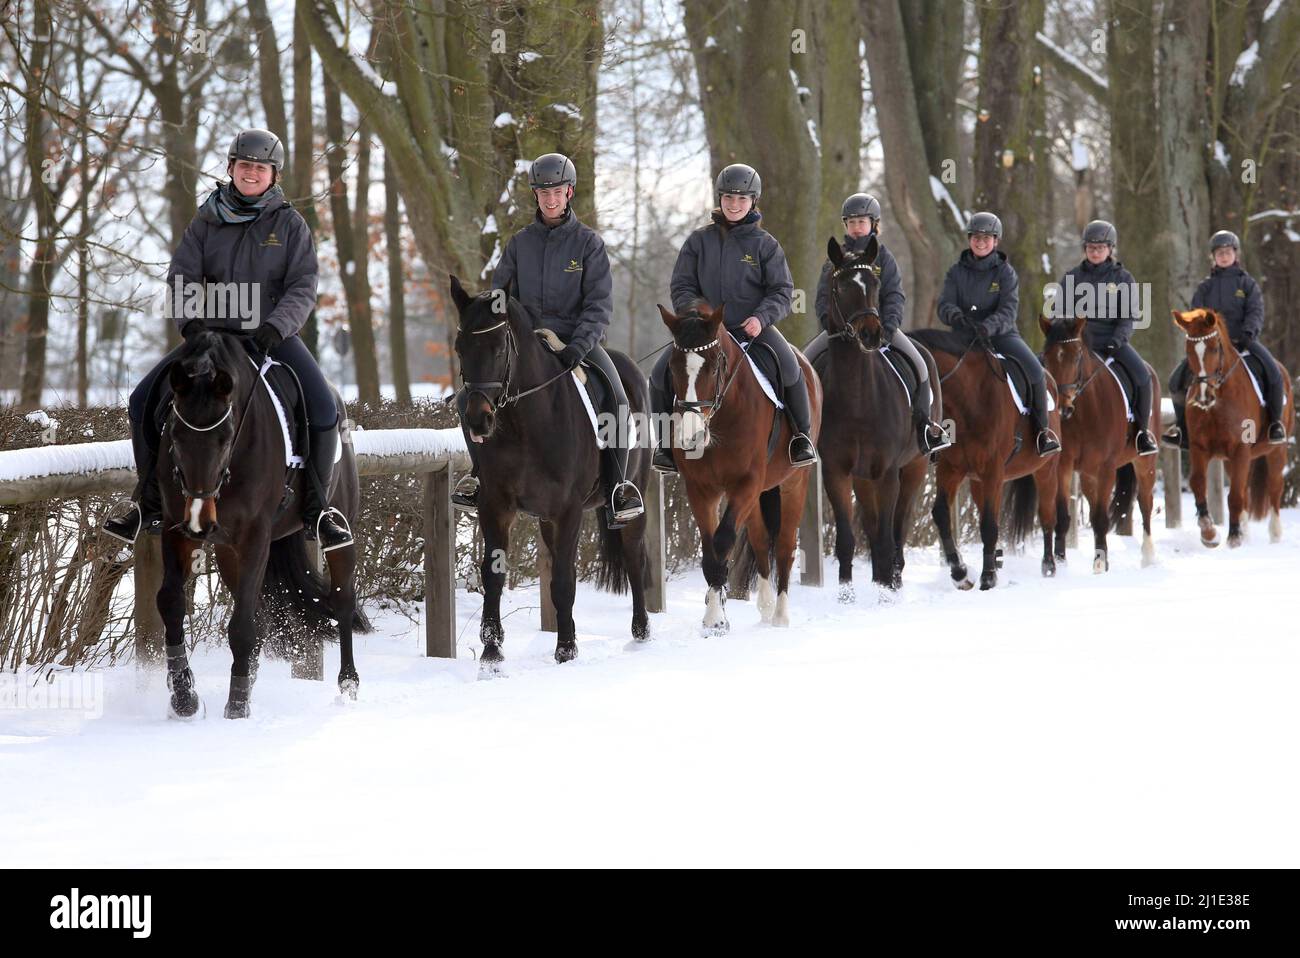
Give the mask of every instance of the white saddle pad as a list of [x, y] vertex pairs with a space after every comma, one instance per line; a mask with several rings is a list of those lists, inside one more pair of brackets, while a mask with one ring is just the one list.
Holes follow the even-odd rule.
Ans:
[[[591, 424], [598, 449], [604, 449], [608, 447], [608, 443], [601, 438], [597, 415], [588, 392], [576, 369], [571, 372], [571, 378], [587, 413]], [[636, 418], [629, 409], [627, 433], [629, 448], [635, 448], [638, 440], [636, 424]]]
[[1265, 398], [1262, 389], [1250, 364], [1244, 361], [1247, 356], [1251, 355], [1248, 349], [1242, 352], [1243, 361], [1242, 364], [1246, 371], [1259, 401], [1263, 406], [1265, 403]]
[[[1028, 414], [1028, 407], [1018, 392], [1012, 378], [1009, 372], [1006, 375], [1007, 384], [1014, 402], [1020, 414]], [[1049, 412], [1056, 409], [1056, 403], [1049, 389], [1046, 394], [1047, 398], [1047, 408]], [[1010, 362], [1004, 355], [995, 353], [994, 355], [998, 358]]]
[[1123, 385], [1113, 367], [1115, 360], [1113, 356], [1105, 360], [1104, 365], [1114, 379], [1125, 401], [1126, 420], [1132, 422], [1135, 418], [1130, 404], [1127, 395], [1124, 390]]
[[[278, 396], [266, 378], [266, 374], [272, 366], [281, 365], [269, 357], [265, 357], [260, 367], [253, 357], [249, 356], [250, 361], [258, 371], [258, 376], [271, 400], [281, 427], [286, 459], [286, 468], [302, 468], [303, 460], [301, 456], [293, 454], [293, 444], [287, 415]], [[342, 442], [336, 445], [335, 463], [341, 460]]]
[[741, 343], [734, 335], [729, 333], [745, 355], [750, 367], [762, 390], [778, 410], [784, 409], [784, 404], [779, 398], [772, 384], [760, 369], [756, 362], [748, 353], [748, 343]]

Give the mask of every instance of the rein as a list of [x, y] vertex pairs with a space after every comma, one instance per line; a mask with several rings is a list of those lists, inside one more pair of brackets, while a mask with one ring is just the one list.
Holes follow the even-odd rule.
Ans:
[[[1068, 389], [1075, 388], [1073, 401], [1077, 402], [1087, 388], [1096, 377], [1105, 367], [1104, 361], [1099, 361], [1091, 374], [1081, 383], [1083, 374], [1084, 356], [1092, 350], [1081, 349], [1076, 362], [1075, 379], [1068, 383], [1058, 383], [1058, 392], [1063, 392]], [[1062, 344], [1081, 341], [1081, 337], [1074, 337], [1069, 339], [1061, 340], [1056, 344]]]
[[[1211, 393], [1211, 398], [1217, 401], [1217, 395], [1218, 391], [1235, 370], [1242, 362], [1242, 354], [1237, 351], [1235, 360], [1225, 373], [1221, 369], [1212, 376], [1208, 376], [1203, 373], [1193, 377], [1193, 383], [1206, 385]], [[1187, 341], [1193, 343], [1206, 341], [1220, 336], [1219, 331], [1216, 329], [1211, 332], [1200, 337], [1186, 336]], [[1218, 347], [1221, 357], [1224, 352], [1220, 341]], [[1202, 369], [1204, 368], [1202, 359]]]
[[[479, 393], [493, 410], [503, 410], [525, 398], [546, 388], [569, 374], [571, 370], [567, 368], [539, 384], [530, 388], [511, 393], [511, 373], [515, 358], [518, 354], [518, 347], [514, 332], [507, 317], [497, 324], [480, 329], [469, 330], [470, 335], [483, 335], [504, 327], [506, 331], [507, 350], [505, 372], [501, 380], [493, 381], [469, 381], [464, 379], [462, 374], [462, 383], [470, 394]], [[488, 388], [498, 390], [496, 403], [487, 393]]]
[[879, 320], [880, 314], [877, 307], [869, 306], [847, 317], [837, 295], [835, 280], [843, 274], [853, 272], [872, 271], [871, 263], [853, 263], [837, 267], [830, 275], [830, 286], [832, 306], [840, 321], [840, 328], [834, 332], [828, 332], [828, 338], [852, 340], [863, 354], [869, 354], [880, 347], [868, 347], [860, 334], [853, 329], [852, 322], [860, 317], [874, 316]]
[[[247, 418], [247, 414], [258, 384], [255, 378], [241, 411], [240, 420], [230, 446], [226, 461], [211, 498], [219, 499], [221, 486], [230, 479], [230, 462]], [[171, 414], [185, 426], [195, 432], [204, 433], [214, 430], [232, 416], [234, 402], [228, 403], [226, 410], [218, 420], [207, 426], [195, 426], [181, 415], [173, 398], [171, 405]], [[176, 454], [173, 437], [172, 442], [173, 476], [180, 484], [182, 495], [191, 499], [208, 498], [191, 492]]]
[[[740, 369], [747, 365], [743, 360], [736, 365], [720, 389], [716, 389], [713, 400], [685, 400], [674, 397], [674, 407], [698, 413], [703, 409], [708, 409], [708, 415], [701, 415], [707, 425], [721, 407], [725, 396]], [[701, 353], [719, 346], [721, 342], [719, 337], [704, 345], [695, 347], [684, 347], [675, 342], [671, 344], [675, 350], [684, 353]], [[725, 349], [719, 351], [722, 376], [726, 375], [729, 363]]]

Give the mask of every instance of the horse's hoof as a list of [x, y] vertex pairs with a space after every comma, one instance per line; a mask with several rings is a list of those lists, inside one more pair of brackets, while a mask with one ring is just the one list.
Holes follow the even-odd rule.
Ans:
[[959, 580], [954, 580], [954, 584], [956, 588], [962, 591], [967, 591], [972, 589], [974, 584], [968, 577], [964, 577]]
[[557, 644], [554, 655], [555, 659], [558, 664], [562, 664], [571, 661], [577, 657], [578, 653], [576, 642], [569, 643]]
[[991, 590], [996, 587], [997, 581], [997, 577], [995, 572], [986, 572], [981, 574], [979, 587], [981, 591]]
[[239, 701], [232, 700], [227, 702], [224, 712], [225, 719], [242, 719], [249, 718], [251, 714], [250, 706], [247, 700]]
[[204, 719], [206, 715], [206, 706], [196, 692], [191, 691], [187, 693], [175, 693], [169, 699], [167, 713], [168, 719], [187, 722]]
[[1243, 544], [1244, 538], [1241, 534], [1230, 534], [1228, 538], [1228, 544], [1230, 548], [1238, 548]]
[[1054, 560], [1046, 558], [1041, 562], [1041, 572], [1043, 577], [1054, 577], [1056, 574], [1056, 566]]
[[724, 620], [713, 624], [703, 623], [701, 631], [703, 636], [708, 637], [719, 637], [725, 635], [729, 632], [729, 622]]
[[359, 683], [359, 678], [348, 678], [339, 680], [339, 688], [341, 693], [349, 700], [356, 701], [358, 697]]
[[633, 641], [637, 643], [644, 643], [650, 640], [650, 629], [648, 621], [633, 621], [632, 630]]
[[1104, 552], [1099, 550], [1094, 554], [1093, 574], [1101, 574], [1108, 571], [1108, 555]]
[[838, 590], [838, 602], [841, 604], [851, 604], [855, 602], [856, 598], [855, 590], [852, 582], [840, 582]]
[[480, 664], [478, 674], [478, 680], [487, 680], [508, 677], [504, 661], [500, 660], [494, 661], [488, 661], [480, 660]]
[[1201, 541], [1204, 546], [1208, 548], [1217, 548], [1220, 543], [1216, 533], [1212, 533], [1207, 537], [1204, 531], [1201, 536]]

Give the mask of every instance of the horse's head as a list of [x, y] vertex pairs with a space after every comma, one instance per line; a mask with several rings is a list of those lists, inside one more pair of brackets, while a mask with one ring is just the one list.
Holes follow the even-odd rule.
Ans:
[[467, 393], [464, 420], [472, 441], [480, 443], [491, 437], [496, 427], [502, 399], [509, 394], [510, 377], [518, 352], [518, 344], [512, 323], [513, 315], [519, 308], [503, 290], [487, 290], [473, 296], [464, 290], [456, 275], [450, 275], [450, 292], [460, 315], [454, 347], [459, 359], [461, 374]]
[[1074, 412], [1074, 405], [1084, 383], [1087, 349], [1083, 339], [1083, 332], [1087, 318], [1067, 319], [1054, 322], [1040, 315], [1039, 324], [1045, 335], [1043, 355], [1043, 365], [1056, 381], [1058, 385], [1058, 403], [1063, 421], [1071, 418]]
[[207, 331], [188, 342], [180, 355], [168, 368], [168, 380], [172, 393], [172, 407], [167, 426], [174, 477], [185, 500], [185, 523], [195, 536], [209, 536], [216, 528], [216, 503], [221, 487], [230, 476], [230, 464], [241, 415], [235, 408], [234, 399], [237, 372], [222, 335]]
[[1186, 334], [1186, 353], [1188, 365], [1193, 377], [1193, 388], [1188, 391], [1188, 403], [1207, 411], [1214, 407], [1218, 400], [1219, 389], [1240, 359], [1240, 355], [1231, 344], [1226, 324], [1221, 315], [1214, 310], [1201, 308], [1183, 312], [1171, 310], [1176, 325]]
[[829, 278], [831, 335], [840, 338], [851, 339], [864, 349], [876, 349], [881, 346], [883, 329], [879, 312], [879, 294], [880, 284], [874, 266], [879, 250], [878, 238], [872, 234], [863, 250], [849, 254], [833, 236], [828, 240], [827, 253], [832, 269]]
[[679, 443], [684, 450], [704, 450], [710, 443], [709, 421], [720, 405], [728, 383], [728, 365], [723, 326], [723, 306], [713, 309], [706, 303], [701, 303], [680, 318], [662, 306], [658, 307], [665, 324], [673, 336], [673, 349], [670, 365], [675, 394], [674, 413], [680, 413]]

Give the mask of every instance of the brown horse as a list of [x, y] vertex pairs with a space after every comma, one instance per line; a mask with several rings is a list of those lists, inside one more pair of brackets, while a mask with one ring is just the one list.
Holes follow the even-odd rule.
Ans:
[[[1224, 318], [1212, 309], [1197, 309], [1184, 312], [1172, 311], [1175, 322], [1186, 335], [1186, 355], [1191, 378], [1187, 398], [1187, 422], [1190, 447], [1190, 486], [1194, 495], [1202, 544], [1212, 548], [1219, 544], [1218, 533], [1208, 511], [1206, 497], [1207, 466], [1214, 459], [1225, 459], [1231, 485], [1228, 497], [1230, 548], [1242, 544], [1242, 517], [1248, 505], [1251, 519], [1269, 518], [1270, 542], [1280, 541], [1282, 529], [1280, 511], [1287, 446], [1270, 444], [1265, 440], [1266, 411], [1254, 391], [1241, 354], [1233, 347]], [[1281, 369], [1285, 394], [1282, 420], [1288, 436], [1294, 435], [1294, 400], [1289, 372]]]
[[[1094, 540], [1093, 573], [1108, 571], [1107, 533], [1112, 523], [1131, 510], [1135, 491], [1142, 516], [1143, 530], [1142, 563], [1145, 567], [1154, 561], [1151, 518], [1158, 457], [1138, 455], [1133, 439], [1138, 423], [1129, 425], [1126, 397], [1100, 357], [1082, 341], [1086, 318], [1054, 323], [1042, 316], [1039, 321], [1045, 335], [1044, 366], [1057, 382], [1060, 406], [1062, 450], [1058, 467], [1057, 515], [1055, 557], [1065, 562], [1066, 534], [1069, 522], [1068, 500], [1074, 471], [1080, 472], [1082, 490], [1089, 503]], [[1160, 416], [1160, 382], [1148, 363], [1152, 381], [1152, 409], [1147, 427], [1157, 433]]]
[[[995, 588], [1001, 552], [998, 547], [1004, 483], [1013, 480], [1004, 505], [1010, 508], [1009, 539], [1020, 542], [1030, 531], [1036, 504], [1045, 543], [1041, 567], [1043, 576], [1054, 576], [1053, 534], [1056, 523], [1056, 455], [1044, 458], [1038, 455], [1030, 417], [1020, 414], [1008, 390], [1005, 369], [992, 352], [975, 342], [953, 352], [953, 335], [937, 330], [918, 330], [910, 335], [930, 350], [941, 373], [944, 414], [955, 444], [939, 453], [936, 469], [936, 495], [932, 513], [955, 586], [966, 591], [973, 586], [954, 540], [953, 523], [956, 491], [964, 478], [970, 477], [970, 493], [979, 510], [983, 557], [980, 590]], [[1059, 434], [1059, 410], [1053, 410], [1048, 418], [1051, 428]], [[1055, 396], [1055, 382], [1047, 373], [1047, 393]]]
[[[823, 381], [827, 407], [836, 411], [823, 425], [818, 445], [825, 486], [835, 516], [840, 602], [853, 602], [852, 564], [856, 544], [853, 529], [853, 498], [856, 494], [871, 552], [873, 582], [894, 590], [901, 587], [905, 540], [911, 525], [912, 504], [928, 470], [928, 457], [918, 449], [909, 393], [880, 349], [886, 344], [878, 307], [879, 282], [871, 267], [878, 249], [874, 236], [862, 252], [847, 255], [835, 238], [828, 242], [828, 256], [834, 269], [830, 274], [830, 328], [826, 351], [816, 364]], [[932, 391], [931, 419], [942, 419], [938, 370], [927, 350], [917, 347], [928, 367]]]
[[[660, 312], [674, 339], [670, 367], [675, 394], [673, 455], [701, 535], [704, 573], [709, 587], [703, 624], [708, 632], [727, 632], [724, 589], [727, 584], [729, 555], [741, 531], [747, 530], [759, 576], [758, 605], [762, 621], [787, 627], [789, 577], [811, 469], [792, 466], [787, 453], [792, 435], [786, 416], [778, 415], [776, 445], [769, 444], [776, 411], [763, 392], [740, 345], [723, 327], [723, 309], [701, 304], [681, 318], [659, 305]], [[816, 441], [820, 428], [822, 397], [820, 382], [802, 353], [794, 350], [808, 384], [812, 440]], [[777, 562], [777, 591], [773, 596], [769, 555], [774, 543]], [[757, 504], [763, 521], [747, 524]], [[719, 503], [725, 494], [728, 506], [719, 521]]]

